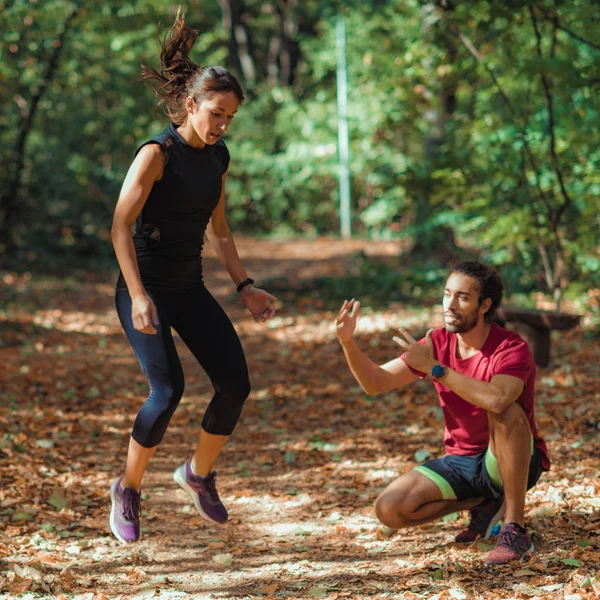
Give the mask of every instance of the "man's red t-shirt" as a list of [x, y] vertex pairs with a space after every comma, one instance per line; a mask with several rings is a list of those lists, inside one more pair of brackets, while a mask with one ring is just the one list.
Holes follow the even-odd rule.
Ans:
[[[457, 335], [447, 332], [444, 328], [435, 330], [431, 335], [435, 361], [473, 379], [488, 382], [496, 375], [502, 374], [517, 377], [525, 383], [524, 388], [517, 401], [522, 407], [529, 421], [534, 439], [534, 443], [541, 453], [543, 469], [548, 470], [550, 466], [547, 448], [542, 438], [538, 435], [534, 419], [534, 400], [536, 369], [534, 359], [525, 341], [516, 333], [492, 323], [488, 336], [481, 350], [473, 356], [465, 359], [457, 359]], [[439, 382], [434, 380], [445, 419], [445, 447], [448, 455], [474, 455], [484, 452], [489, 444], [489, 432], [487, 411], [466, 401]], [[426, 374], [409, 367], [419, 378], [424, 378]], [[425, 337], [418, 342], [425, 345]]]

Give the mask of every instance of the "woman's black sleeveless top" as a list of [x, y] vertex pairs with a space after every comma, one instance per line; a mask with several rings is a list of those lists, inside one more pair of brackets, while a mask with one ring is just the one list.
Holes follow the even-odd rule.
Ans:
[[[177, 131], [175, 125], [171, 123], [170, 127], [138, 148], [137, 153], [144, 145], [152, 143], [159, 144], [165, 153], [166, 161], [161, 180], [155, 182], [144, 206], [137, 219], [133, 237], [142, 283], [147, 290], [163, 293], [176, 293], [190, 289], [202, 282], [202, 253], [205, 231], [214, 209], [219, 201], [222, 188], [222, 177], [229, 165], [229, 153], [224, 142], [220, 139], [213, 145], [207, 145], [203, 148], [195, 148], [189, 145]], [[121, 272], [117, 282], [117, 290], [127, 289]]]

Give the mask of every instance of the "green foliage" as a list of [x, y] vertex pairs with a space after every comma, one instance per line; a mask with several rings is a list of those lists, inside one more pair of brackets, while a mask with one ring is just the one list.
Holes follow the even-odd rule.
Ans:
[[[546, 289], [583, 277], [598, 286], [598, 198], [600, 194], [600, 58], [597, 7], [592, 0], [454, 3], [452, 11], [420, 0], [336, 3], [313, 0], [295, 4], [286, 17], [278, 5], [251, 0], [238, 1], [240, 25], [248, 36], [247, 55], [234, 47], [218, 2], [191, 0], [182, 7], [201, 34], [192, 56], [201, 64], [224, 64], [241, 77], [249, 94], [226, 139], [233, 159], [228, 184], [228, 217], [234, 230], [273, 235], [316, 235], [338, 231], [338, 177], [335, 32], [337, 10], [343, 10], [346, 17], [353, 228], [358, 235], [411, 239], [416, 250], [429, 257], [472, 251], [505, 269], [507, 276], [523, 289]], [[140, 61], [158, 65], [157, 23], [171, 24], [176, 6], [164, 0], [108, 1], [96, 6], [70, 0], [16, 1], [3, 4], [0, 55], [0, 152], [4, 168], [0, 174], [0, 193], [13, 218], [3, 220], [0, 206], [0, 243], [12, 242], [13, 261], [52, 266], [114, 263], [108, 232], [115, 202], [136, 146], [166, 125], [166, 118], [155, 117], [152, 93], [138, 81]], [[18, 198], [10, 198], [10, 185], [17, 168], [16, 147], [36, 94], [43, 86], [53, 51], [65, 25], [68, 29], [55, 76], [43, 94], [26, 139], [25, 158]], [[78, 5], [81, 10], [71, 22], [67, 18]]]

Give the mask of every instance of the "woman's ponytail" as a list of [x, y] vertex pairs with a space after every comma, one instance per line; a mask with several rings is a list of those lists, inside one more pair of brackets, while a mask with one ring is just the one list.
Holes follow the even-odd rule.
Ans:
[[158, 99], [158, 107], [162, 107], [165, 113], [176, 123], [181, 123], [186, 118], [185, 99], [194, 76], [201, 72], [202, 68], [189, 58], [189, 54], [197, 39], [198, 32], [185, 24], [183, 15], [178, 13], [174, 25], [165, 35], [161, 44], [160, 71], [146, 65], [142, 65], [141, 77], [153, 90]]
[[197, 103], [217, 92], [233, 92], [241, 105], [244, 100], [244, 93], [238, 81], [227, 69], [217, 66], [201, 67], [189, 58], [189, 54], [198, 37], [198, 32], [185, 24], [183, 15], [178, 13], [174, 25], [165, 35], [161, 45], [161, 59], [160, 72], [146, 65], [142, 65], [141, 78], [151, 88], [158, 99], [158, 104], [175, 124], [182, 124], [187, 117], [186, 98], [190, 95]]

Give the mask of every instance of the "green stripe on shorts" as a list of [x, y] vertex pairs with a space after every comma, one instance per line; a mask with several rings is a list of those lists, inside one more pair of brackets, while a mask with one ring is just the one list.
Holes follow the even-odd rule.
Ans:
[[[491, 446], [488, 446], [485, 455], [485, 467], [492, 483], [497, 490], [503, 490], [503, 481], [501, 476], [497, 459], [492, 452]], [[531, 455], [533, 455], [535, 448], [533, 436], [531, 438]]]
[[439, 474], [423, 465], [419, 465], [412, 470], [418, 471], [436, 484], [441, 492], [444, 500], [452, 500], [456, 499], [456, 495], [450, 484]]

